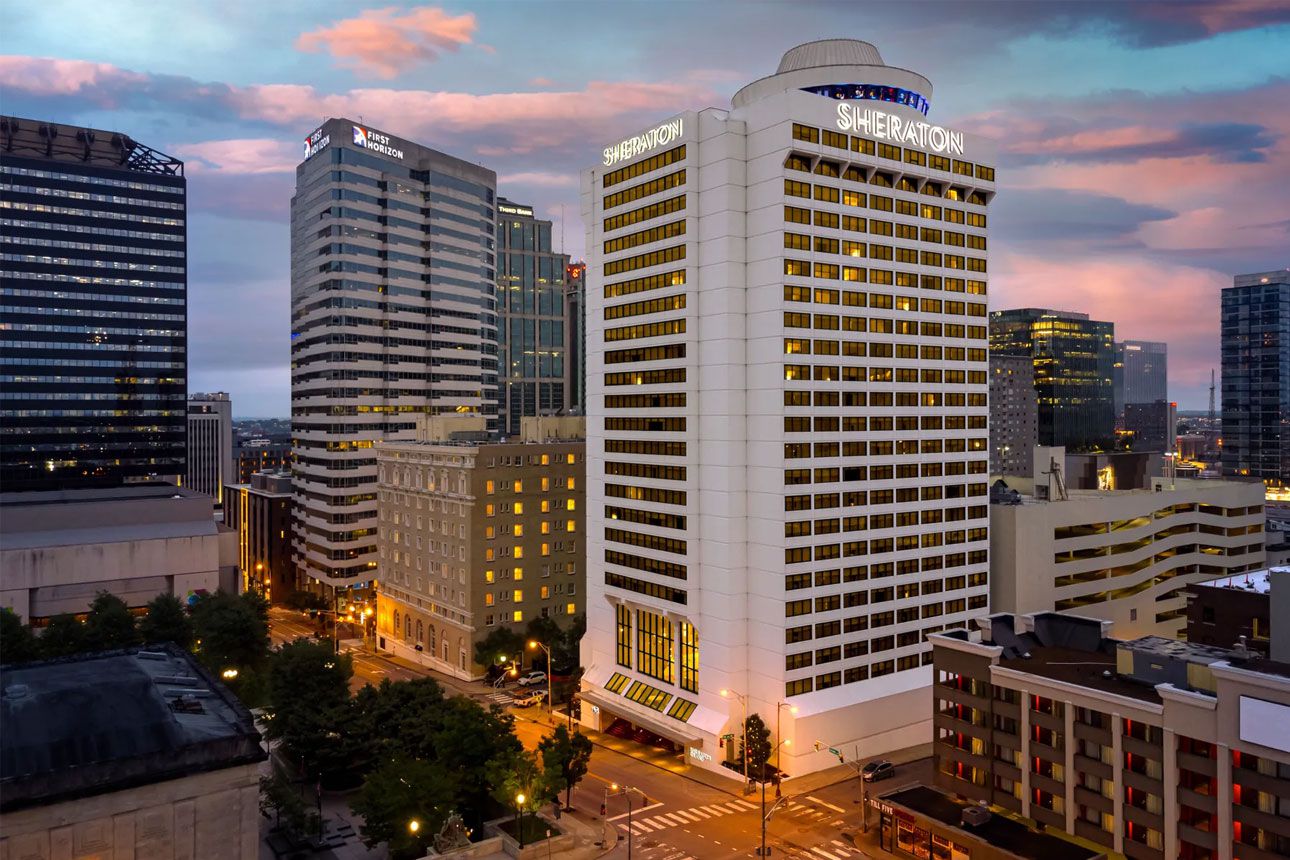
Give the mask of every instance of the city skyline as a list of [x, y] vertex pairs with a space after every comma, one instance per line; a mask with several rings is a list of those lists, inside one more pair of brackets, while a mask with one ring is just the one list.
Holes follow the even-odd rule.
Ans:
[[[817, 37], [852, 36], [879, 41], [894, 65], [921, 68], [935, 81], [955, 81], [931, 101], [934, 121], [997, 140], [1007, 177], [994, 212], [999, 262], [990, 309], [1039, 305], [1084, 312], [1115, 322], [1117, 337], [1166, 341], [1172, 354], [1170, 396], [1183, 410], [1205, 408], [1210, 368], [1218, 366], [1218, 295], [1235, 273], [1283, 268], [1289, 218], [1276, 190], [1290, 174], [1290, 118], [1269, 108], [1290, 96], [1275, 46], [1290, 33], [1290, 15], [1281, 3], [1216, 4], [872, 5], [855, 31], [838, 32], [835, 4], [759, 4], [760, 16], [730, 16], [730, 4], [674, 5], [675, 14], [642, 18], [629, 4], [580, 16], [578, 4], [407, 6], [356, 11], [333, 3], [259, 11], [197, 3], [186, 14], [194, 26], [175, 27], [74, 2], [14, 11], [0, 64], [7, 113], [121, 129], [186, 160], [192, 189], [191, 388], [230, 390], [239, 416], [285, 415], [289, 404], [287, 211], [301, 140], [326, 117], [352, 114], [385, 131], [425, 142], [499, 172], [499, 193], [534, 203], [538, 217], [553, 219], [564, 251], [581, 257], [583, 229], [577, 214], [577, 170], [603, 141], [627, 138], [657, 118], [697, 104], [724, 105], [739, 83], [760, 75], [758, 60]], [[61, 24], [71, 16], [97, 25], [69, 35]]]

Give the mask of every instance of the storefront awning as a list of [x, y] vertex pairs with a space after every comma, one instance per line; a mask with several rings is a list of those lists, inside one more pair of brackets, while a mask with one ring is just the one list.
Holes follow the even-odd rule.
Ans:
[[686, 747], [702, 747], [702, 739], [698, 737], [689, 725], [671, 719], [649, 708], [641, 706], [622, 697], [597, 691], [584, 690], [578, 694], [584, 702], [593, 704], [604, 710], [621, 717], [664, 738]]

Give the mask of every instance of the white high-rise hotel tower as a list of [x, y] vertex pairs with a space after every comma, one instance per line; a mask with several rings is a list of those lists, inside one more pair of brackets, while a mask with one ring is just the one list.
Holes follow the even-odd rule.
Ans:
[[994, 195], [995, 148], [982, 139], [927, 122], [931, 83], [917, 73], [886, 66], [872, 44], [828, 39], [788, 51], [775, 74], [740, 89], [731, 108], [682, 113], [604, 149], [602, 163], [582, 174], [582, 210], [587, 226], [588, 580], [582, 719], [604, 730], [621, 719], [685, 745], [689, 764], [715, 768], [735, 750], [721, 735], [738, 737], [745, 708], [782, 732], [782, 769], [795, 775], [838, 763], [814, 742], [864, 757], [932, 739], [931, 632], [965, 624], [987, 604], [987, 205]]

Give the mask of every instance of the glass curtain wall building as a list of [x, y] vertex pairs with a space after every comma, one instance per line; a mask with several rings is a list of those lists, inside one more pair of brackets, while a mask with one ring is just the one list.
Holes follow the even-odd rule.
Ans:
[[304, 579], [335, 587], [366, 588], [377, 574], [376, 440], [413, 438], [416, 416], [455, 413], [480, 414], [494, 430], [497, 422], [497, 334], [495, 256], [495, 172], [345, 119], [331, 119], [306, 137], [292, 205], [292, 396], [294, 497], [293, 559]]
[[636, 725], [685, 747], [687, 764], [727, 772], [721, 765], [744, 712], [761, 714], [787, 740], [774, 762], [792, 776], [837, 765], [837, 757], [813, 745], [820, 738], [864, 757], [931, 740], [929, 632], [964, 622], [988, 602], [987, 210], [995, 192], [995, 147], [984, 139], [928, 122], [918, 105], [858, 97], [857, 81], [931, 97], [931, 83], [919, 74], [886, 65], [873, 45], [853, 40], [824, 40], [790, 49], [774, 74], [740, 89], [729, 110], [685, 111], [604, 147], [597, 165], [581, 174], [582, 212], [587, 227], [588, 547], [588, 631], [583, 640], [582, 719], [603, 731]]
[[186, 183], [182, 163], [117, 132], [5, 116], [0, 121], [0, 275], [4, 325], [0, 327], [0, 486], [7, 490], [63, 488], [157, 478], [175, 480], [184, 473], [187, 381]]
[[990, 349], [993, 354], [1027, 356], [1033, 361], [1035, 386], [1038, 403], [1038, 439], [1041, 446], [1065, 446], [1068, 450], [1113, 449], [1115, 442], [1115, 419], [1113, 389], [1115, 354], [1113, 323], [1091, 320], [1087, 314], [1043, 309], [1027, 308], [994, 312], [990, 319]]
[[552, 221], [535, 218], [532, 208], [499, 198], [497, 208], [497, 285], [499, 381], [499, 429], [503, 436], [519, 436], [522, 417], [565, 413], [574, 403], [569, 350], [574, 328], [570, 313], [581, 308], [578, 302], [569, 300], [567, 278], [569, 255], [552, 251]]
[[1224, 288], [1221, 299], [1222, 435], [1222, 464], [1224, 475], [1257, 477], [1270, 485], [1284, 485], [1290, 473], [1290, 292], [1290, 270], [1235, 275], [1233, 287]]
[[1161, 342], [1128, 340], [1115, 343], [1116, 357], [1114, 368], [1114, 392], [1116, 421], [1123, 422], [1126, 404], [1151, 404], [1168, 399], [1167, 384], [1167, 343]]

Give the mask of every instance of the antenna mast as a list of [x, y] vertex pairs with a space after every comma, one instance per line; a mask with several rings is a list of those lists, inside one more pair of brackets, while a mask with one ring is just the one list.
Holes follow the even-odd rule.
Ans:
[[1216, 400], [1215, 371], [1211, 367], [1211, 384], [1209, 388], [1208, 417], [1211, 426], [1209, 429], [1213, 429], [1212, 425], [1216, 417]]

